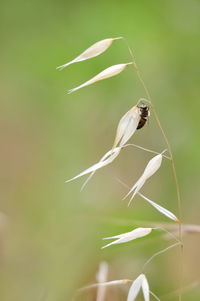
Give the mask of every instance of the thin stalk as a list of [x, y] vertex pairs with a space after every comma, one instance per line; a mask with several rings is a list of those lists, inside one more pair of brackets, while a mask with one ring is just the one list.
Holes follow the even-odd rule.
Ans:
[[91, 284], [80, 288], [77, 290], [75, 295], [72, 301], [74, 301], [78, 299], [82, 293], [89, 291], [87, 290], [95, 289], [104, 288], [104, 289], [108, 287], [113, 287], [123, 285], [130, 284], [134, 281], [133, 280], [127, 279], [121, 279], [123, 280], [118, 280], [103, 282]]
[[[142, 150], [152, 153], [157, 154], [157, 155], [161, 153], [148, 149], [143, 147], [135, 144], [127, 144], [125, 145], [124, 146], [124, 147], [129, 146], [133, 146]], [[169, 160], [171, 160], [171, 158], [165, 155], [161, 155], [164, 157]]]
[[180, 245], [180, 242], [176, 242], [176, 243], [171, 245], [164, 249], [161, 249], [163, 250], [157, 252], [148, 259], [143, 266], [142, 271], [144, 271], [144, 270], [149, 263], [156, 257], [161, 254], [162, 254], [176, 246]]
[[[104, 217], [103, 220], [108, 223], [115, 224], [120, 224], [125, 226], [129, 226], [133, 224], [139, 226], [158, 227], [164, 227], [167, 229], [176, 233], [178, 232], [178, 223], [175, 224], [170, 222], [154, 222], [146, 220], [141, 220], [117, 218], [113, 218], [110, 216], [106, 217]], [[182, 224], [182, 234], [200, 234], [200, 225], [190, 224]], [[130, 187], [120, 180], [120, 179], [117, 178], [115, 179], [125, 187], [130, 188]], [[102, 217], [100, 219], [102, 222]]]
[[[100, 264], [98, 272], [96, 276], [96, 280], [97, 280], [99, 284], [107, 281], [108, 271], [108, 263], [104, 261], [103, 260]], [[98, 286], [96, 294], [96, 301], [105, 301], [106, 295], [106, 290], [105, 286]]]
[[175, 235], [164, 228], [162, 227], [156, 227], [152, 229], [159, 230], [159, 229], [165, 232], [170, 236], [176, 240], [174, 241], [176, 241], [180, 244], [181, 243], [179, 239], [177, 239], [177, 237]]
[[127, 279], [123, 279], [121, 280], [117, 280], [105, 282], [97, 283], [92, 284], [78, 289], [79, 293], [81, 291], [84, 291], [100, 287], [108, 287], [121, 285], [128, 284], [133, 282], [133, 280]]
[[180, 248], [180, 255], [181, 253], [180, 260], [180, 273], [181, 277], [180, 282], [179, 297], [179, 301], [181, 301], [182, 297], [181, 298], [182, 294], [183, 268], [183, 250], [182, 235], [182, 231], [181, 227], [182, 219], [181, 198], [179, 184], [174, 160], [172, 151], [171, 146], [163, 128], [161, 124], [160, 120], [156, 111], [155, 108], [152, 103], [150, 94], [148, 89], [141, 75], [141, 73], [135, 61], [135, 59], [132, 51], [126, 39], [124, 39], [126, 43], [131, 57], [133, 62], [133, 66], [135, 70], [139, 80], [141, 83], [143, 87], [147, 97], [150, 100], [152, 109], [155, 117], [155, 119], [160, 129], [167, 146], [171, 158], [173, 175], [174, 177], [176, 188], [177, 200], [178, 204], [179, 220], [179, 240], [181, 241]]
[[[198, 279], [197, 281], [191, 282], [193, 283], [186, 285], [188, 286], [183, 287], [183, 293], [189, 292], [188, 291], [193, 289], [199, 286], [200, 283]], [[176, 290], [174, 291], [162, 296], [162, 299], [165, 299], [170, 300], [177, 295], [178, 295], [178, 290]]]
[[158, 295], [156, 295], [151, 291], [149, 291], [150, 293], [154, 298], [155, 299], [158, 301], [160, 301], [160, 299], [156, 296]]

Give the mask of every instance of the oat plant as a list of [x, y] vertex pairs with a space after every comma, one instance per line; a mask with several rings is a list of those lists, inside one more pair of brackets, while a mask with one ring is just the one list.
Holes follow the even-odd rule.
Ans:
[[[142, 98], [137, 101], [134, 106], [124, 113], [119, 122], [116, 131], [116, 135], [111, 143], [110, 149], [104, 154], [100, 160], [65, 182], [69, 182], [86, 175], [89, 175], [82, 187], [83, 188], [97, 171], [99, 169], [111, 164], [120, 154], [125, 147], [135, 147], [154, 154], [148, 163], [144, 163], [143, 171], [141, 168], [141, 175], [135, 184], [134, 182], [132, 187], [128, 187], [122, 180], [118, 181], [127, 188], [127, 193], [123, 199], [129, 198], [129, 206], [136, 195], [140, 197], [167, 218], [172, 220], [178, 224], [178, 233], [161, 226], [149, 227], [138, 227], [129, 232], [120, 234], [115, 234], [102, 240], [113, 240], [101, 248], [114, 247], [117, 244], [126, 243], [140, 238], [144, 239], [147, 235], [151, 235], [151, 231], [162, 231], [175, 242], [162, 250], [160, 250], [148, 259], [144, 264], [140, 275], [135, 279], [126, 279], [107, 281], [107, 273], [108, 267], [106, 263], [101, 264], [99, 273], [97, 279], [97, 283], [85, 287], [79, 290], [79, 294], [86, 290], [98, 287], [96, 301], [105, 301], [106, 290], [104, 289], [109, 286], [113, 286], [125, 284], [131, 284], [130, 288], [127, 295], [127, 301], [135, 301], [141, 289], [145, 301], [149, 301], [151, 295], [156, 300], [161, 300], [150, 290], [148, 281], [145, 275], [145, 268], [156, 256], [160, 255], [174, 247], [180, 246], [180, 264], [181, 268], [180, 275], [180, 283], [178, 295], [179, 301], [182, 299], [182, 252], [183, 246], [182, 242], [181, 213], [181, 202], [179, 186], [172, 152], [170, 144], [164, 131], [154, 106], [149, 92], [143, 80], [139, 69], [134, 58], [133, 53], [126, 40], [122, 37], [108, 38], [95, 43], [83, 52], [78, 57], [56, 68], [60, 70], [72, 64], [76, 63], [96, 57], [106, 51], [114, 42], [117, 43], [120, 39], [126, 43], [130, 56], [130, 61], [121, 63], [111, 66], [109, 66], [76, 87], [68, 91], [69, 94], [102, 80], [118, 75], [126, 69], [132, 66], [137, 75], [139, 80], [143, 87], [146, 95], [146, 99]], [[141, 189], [145, 185], [146, 181], [150, 181], [153, 176], [162, 166], [162, 160], [168, 160], [171, 162], [173, 174], [176, 186], [177, 198], [179, 212], [178, 217], [172, 212], [141, 193]], [[143, 127], [150, 116], [150, 111], [152, 112], [165, 141], [167, 149], [160, 152], [152, 150], [133, 144], [127, 144], [136, 131]], [[165, 155], [167, 151], [169, 155]]]

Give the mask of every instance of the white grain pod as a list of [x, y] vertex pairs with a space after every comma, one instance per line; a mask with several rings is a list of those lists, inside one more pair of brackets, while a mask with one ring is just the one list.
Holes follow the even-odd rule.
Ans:
[[90, 59], [99, 55], [106, 51], [111, 45], [113, 42], [113, 41], [117, 40], [122, 39], [122, 37], [118, 37], [116, 38], [110, 38], [99, 41], [94, 44], [87, 49], [77, 57], [69, 62], [56, 68], [57, 69], [61, 70], [70, 65], [74, 63], [80, 62], [85, 60]]
[[141, 117], [140, 114], [140, 109], [136, 106], [134, 106], [127, 112], [125, 114], [121, 119], [118, 125], [115, 139], [113, 147], [114, 148], [119, 145], [119, 146], [123, 146], [131, 137], [135, 132], [136, 130]]
[[137, 228], [130, 232], [129, 232], [114, 236], [105, 238], [104, 237], [104, 241], [106, 239], [116, 239], [116, 240], [102, 247], [102, 249], [115, 244], [125, 243], [136, 239], [139, 238], [143, 237], [151, 233], [152, 229], [153, 228]]
[[172, 212], [158, 204], [154, 202], [148, 198], [144, 196], [144, 195], [139, 192], [137, 193], [150, 204], [157, 210], [164, 215], [170, 219], [176, 221], [174, 222], [179, 222], [179, 220]]
[[67, 182], [73, 181], [74, 180], [87, 174], [96, 172], [99, 169], [109, 164], [119, 155], [121, 148], [119, 147], [116, 148], [111, 150], [106, 153], [99, 162], [93, 165], [76, 176], [66, 181]]
[[144, 178], [147, 179], [153, 175], [160, 167], [162, 162], [162, 154], [159, 154], [157, 155], [150, 160], [145, 169], [143, 175]]
[[142, 175], [139, 179], [133, 186], [128, 193], [124, 198], [124, 199], [133, 192], [133, 194], [129, 202], [129, 206], [134, 197], [140, 190], [145, 183], [147, 179], [151, 177], [160, 167], [162, 162], [162, 153], [161, 153], [152, 158], [147, 165]]
[[69, 94], [78, 90], [82, 88], [97, 82], [111, 77], [115, 76], [123, 71], [128, 65], [132, 64], [132, 62], [129, 63], [121, 64], [114, 65], [110, 67], [109, 67], [98, 74], [91, 79], [77, 87], [74, 88], [68, 91], [68, 95]]
[[145, 301], [149, 301], [150, 299], [150, 294], [148, 282], [145, 275], [144, 274], [140, 274], [137, 278], [138, 279], [134, 280], [131, 286], [128, 294], [127, 301], [135, 301], [141, 288], [143, 292], [144, 298]]

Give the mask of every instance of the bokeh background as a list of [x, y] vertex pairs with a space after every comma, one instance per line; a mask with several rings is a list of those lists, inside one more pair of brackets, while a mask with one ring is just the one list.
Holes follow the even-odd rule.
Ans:
[[[166, 240], [158, 233], [134, 242], [101, 250], [102, 237], [109, 236], [129, 231], [138, 225], [145, 226], [155, 222], [169, 222], [140, 198], [136, 198], [131, 207], [127, 208], [127, 201], [121, 201], [127, 190], [119, 183], [117, 178], [129, 185], [134, 183], [150, 158], [151, 154], [129, 147], [110, 165], [98, 171], [84, 191], [79, 193], [83, 178], [66, 185], [65, 181], [98, 161], [112, 146], [117, 125], [122, 115], [137, 102], [140, 97], [147, 97], [134, 71], [131, 67], [117, 77], [98, 83], [68, 96], [66, 92], [110, 65], [131, 61], [124, 41], [116, 41], [109, 50], [97, 58], [71, 66], [61, 72], [57, 71], [56, 67], [74, 58], [93, 43], [108, 37], [125, 36], [129, 41], [164, 128], [170, 141], [174, 153], [181, 190], [184, 223], [200, 224], [199, 181], [200, 148], [199, 135], [200, 128], [199, 121], [200, 104], [199, 98], [200, 32], [200, 4], [199, 0], [134, 1], [57, 1], [1, 0], [1, 7], [1, 93], [1, 152], [0, 261], [0, 301], [62, 301], [72, 300], [77, 288], [96, 281], [95, 276], [101, 261], [107, 261], [109, 265], [108, 280], [128, 278], [133, 279], [140, 274], [143, 264], [152, 254], [175, 242]], [[175, 248], [156, 258], [145, 270], [152, 290], [163, 300], [177, 300], [176, 291], [179, 285], [179, 249]], [[184, 237], [184, 289], [183, 300], [200, 300], [200, 290], [198, 285], [200, 265], [199, 259], [200, 245], [200, 234], [191, 234]], [[160, 170], [145, 186], [143, 190], [148, 197], [169, 209], [178, 215], [175, 187], [170, 162], [165, 160]], [[131, 142], [159, 151], [167, 147], [152, 114], [148, 124], [134, 135]], [[129, 285], [107, 290], [107, 300], [126, 300]], [[96, 290], [80, 294], [76, 300], [95, 300]]]

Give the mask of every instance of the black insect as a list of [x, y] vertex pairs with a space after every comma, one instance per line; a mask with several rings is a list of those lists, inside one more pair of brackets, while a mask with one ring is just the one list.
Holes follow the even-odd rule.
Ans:
[[140, 117], [141, 117], [137, 127], [137, 130], [142, 128], [145, 124], [147, 122], [148, 118], [150, 115], [149, 107], [146, 105], [142, 104], [137, 106], [140, 110]]

